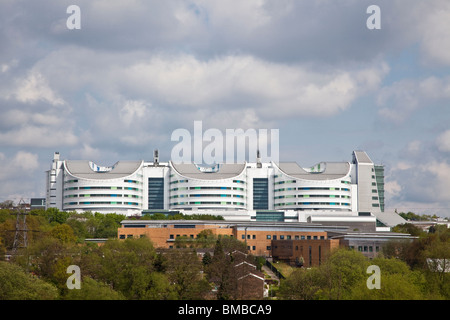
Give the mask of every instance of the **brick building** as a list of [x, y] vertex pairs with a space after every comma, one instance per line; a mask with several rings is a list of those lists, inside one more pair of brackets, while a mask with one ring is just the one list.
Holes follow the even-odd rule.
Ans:
[[294, 266], [303, 266], [305, 267], [318, 266], [325, 260], [328, 253], [335, 248], [340, 246], [340, 239], [318, 239], [316, 240], [276, 240], [272, 241], [272, 255], [274, 259], [285, 262]]
[[209, 230], [216, 236], [228, 236], [233, 237], [245, 243], [249, 253], [259, 256], [272, 257], [272, 241], [279, 240], [302, 240], [306, 241], [315, 240], [327, 240], [329, 228], [335, 231], [341, 229], [343, 232], [348, 227], [328, 227], [317, 224], [294, 222], [290, 223], [282, 222], [241, 222], [219, 221], [183, 220], [125, 220], [121, 222], [122, 227], [118, 229], [118, 235], [119, 239], [125, 239], [131, 237], [140, 237], [145, 236], [149, 238], [157, 248], [170, 248], [174, 247], [176, 239], [180, 237], [195, 240], [202, 231]]

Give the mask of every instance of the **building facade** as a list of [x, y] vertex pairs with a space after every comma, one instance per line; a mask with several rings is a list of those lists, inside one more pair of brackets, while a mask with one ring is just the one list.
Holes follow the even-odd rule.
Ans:
[[340, 227], [336, 226], [328, 227], [316, 224], [296, 222], [254, 222], [191, 220], [123, 220], [118, 231], [118, 238], [121, 239], [145, 237], [149, 238], [156, 248], [166, 248], [168, 249], [177, 247], [176, 239], [183, 239], [183, 244], [189, 243], [188, 239], [195, 241], [200, 233], [205, 230], [210, 230], [216, 237], [223, 236], [232, 237], [246, 244], [248, 252], [254, 255], [261, 256], [272, 257], [273, 241], [296, 240], [307, 242], [314, 241], [328, 241], [328, 230], [338, 230], [345, 231], [347, 227]]
[[109, 167], [100, 166], [88, 160], [61, 160], [59, 153], [55, 153], [51, 167], [47, 174], [46, 206], [66, 211], [93, 211], [105, 213], [113, 212], [129, 215], [141, 214], [143, 211], [174, 210], [186, 213], [206, 213], [220, 215], [231, 220], [276, 221], [304, 221], [312, 215], [323, 214], [350, 216], [358, 216], [360, 212], [384, 212], [384, 170], [382, 166], [375, 165], [364, 151], [353, 151], [352, 162], [322, 162], [310, 168], [303, 168], [294, 162], [246, 163], [220, 164], [210, 167], [203, 167], [193, 163], [178, 164], [171, 162], [160, 163], [156, 155], [153, 162], [145, 161], [120, 161]]
[[381, 251], [383, 246], [390, 241], [410, 241], [415, 238], [407, 234], [387, 232], [348, 232], [347, 227], [343, 226], [324, 225], [298, 222], [260, 222], [189, 220], [123, 220], [118, 231], [118, 239], [148, 237], [156, 248], [171, 249], [180, 246], [195, 246], [195, 242], [201, 232], [208, 230], [217, 237], [224, 236], [232, 237], [244, 243], [249, 253], [256, 256], [269, 257], [297, 266], [311, 267], [320, 265], [332, 250], [341, 247], [347, 247], [358, 251], [369, 258], [375, 258]]

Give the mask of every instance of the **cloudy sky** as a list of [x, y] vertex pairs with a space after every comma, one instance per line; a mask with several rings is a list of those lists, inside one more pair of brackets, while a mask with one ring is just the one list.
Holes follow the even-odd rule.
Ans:
[[[279, 129], [280, 161], [296, 161], [305, 168], [322, 161], [351, 161], [352, 150], [365, 150], [375, 163], [386, 165], [386, 209], [450, 216], [450, 2], [446, 0], [176, 0], [134, 0], [32, 1], [0, 0], [0, 201], [45, 196], [45, 171], [49, 169], [54, 151], [60, 151], [62, 159], [87, 159], [108, 167], [119, 160], [152, 159], [153, 149], [159, 149], [161, 161], [167, 161], [176, 142], [171, 141], [171, 133], [178, 128], [192, 130], [194, 121], [202, 121], [204, 130], [210, 128]], [[371, 14], [366, 10], [373, 3], [381, 8], [381, 29], [368, 29], [366, 23]], [[81, 9], [81, 29], [69, 29], [66, 23], [72, 14], [66, 10], [73, 3]]]

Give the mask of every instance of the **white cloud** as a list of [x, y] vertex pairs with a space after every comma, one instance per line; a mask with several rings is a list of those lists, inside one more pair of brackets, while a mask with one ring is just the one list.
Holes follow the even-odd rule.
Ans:
[[24, 170], [31, 171], [37, 169], [39, 165], [38, 160], [38, 156], [39, 155], [24, 151], [19, 151], [13, 159], [14, 165]]
[[[340, 69], [314, 71], [307, 67], [299, 65], [289, 65], [269, 62], [250, 56], [235, 55], [219, 57], [204, 61], [189, 55], [181, 55], [173, 56], [162, 55], [153, 57], [148, 61], [135, 64], [124, 70], [119, 78], [132, 85], [137, 93], [148, 96], [164, 104], [175, 105], [182, 108], [226, 109], [237, 109], [254, 108], [263, 118], [288, 117], [293, 115], [316, 116], [328, 116], [348, 108], [359, 95], [377, 87], [388, 70], [384, 65], [364, 68], [360, 70], [338, 70]], [[277, 113], [273, 112], [276, 107]]]
[[48, 82], [43, 75], [37, 72], [31, 71], [26, 78], [17, 81], [16, 87], [12, 93], [6, 96], [6, 98], [15, 98], [17, 101], [27, 103], [33, 103], [38, 101], [42, 101], [47, 102], [55, 106], [62, 105], [65, 103], [64, 100], [57, 96], [52, 89], [48, 86]]
[[124, 123], [128, 126], [129, 126], [134, 123], [133, 122], [143, 118], [145, 115], [147, 111], [147, 106], [145, 102], [146, 101], [139, 101], [127, 100], [121, 110], [121, 118]]
[[450, 3], [446, 0], [437, 0], [433, 1], [429, 1], [422, 4], [428, 7], [423, 13], [420, 20], [418, 20], [420, 28], [419, 29], [422, 43], [421, 47], [426, 56], [429, 63], [435, 64], [450, 65], [450, 30], [449, 26], [450, 16]]
[[36, 170], [39, 166], [38, 155], [27, 151], [19, 150], [14, 156], [8, 157], [2, 153], [0, 153], [0, 178], [3, 180], [11, 179], [15, 176], [23, 176], [24, 171], [28, 174]]
[[433, 76], [421, 80], [411, 79], [403, 79], [389, 86], [381, 88], [377, 97], [377, 103], [380, 108], [379, 112], [382, 117], [395, 122], [402, 122], [408, 118], [414, 111], [422, 108], [429, 107], [433, 104], [442, 101], [448, 101], [450, 98], [450, 77], [440, 78]]
[[385, 187], [386, 197], [392, 198], [393, 197], [399, 196], [402, 190], [402, 188], [400, 184], [396, 181], [390, 181], [385, 183]]
[[11, 130], [0, 134], [0, 145], [16, 146], [39, 147], [52, 147], [64, 145], [67, 146], [72, 146], [78, 142], [77, 136], [67, 129], [60, 127], [56, 129], [51, 127], [41, 127], [32, 125]]
[[450, 130], [448, 130], [439, 135], [436, 142], [439, 150], [445, 152], [450, 152]]

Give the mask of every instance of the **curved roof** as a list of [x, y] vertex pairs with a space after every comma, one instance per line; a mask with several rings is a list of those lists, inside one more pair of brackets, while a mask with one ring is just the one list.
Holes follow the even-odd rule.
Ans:
[[94, 171], [91, 166], [91, 162], [84, 160], [65, 160], [64, 163], [65, 168], [68, 173], [75, 177], [86, 179], [94, 179], [98, 180], [109, 179], [114, 179], [126, 177], [131, 175], [135, 173], [142, 165], [144, 161], [119, 161], [107, 171], [102, 172]]
[[218, 170], [214, 172], [210, 172], [200, 171], [197, 165], [193, 163], [184, 164], [177, 164], [170, 162], [171, 166], [176, 172], [185, 177], [190, 178], [202, 180], [218, 180], [232, 178], [240, 175], [244, 171], [246, 167], [246, 163], [236, 164], [220, 164]]
[[287, 175], [297, 178], [307, 180], [332, 180], [342, 178], [348, 175], [351, 168], [350, 163], [346, 162], [325, 162], [325, 170], [318, 172], [309, 172], [305, 170], [301, 167], [295, 162], [286, 162], [284, 163], [278, 163], [277, 165], [280, 170]]

